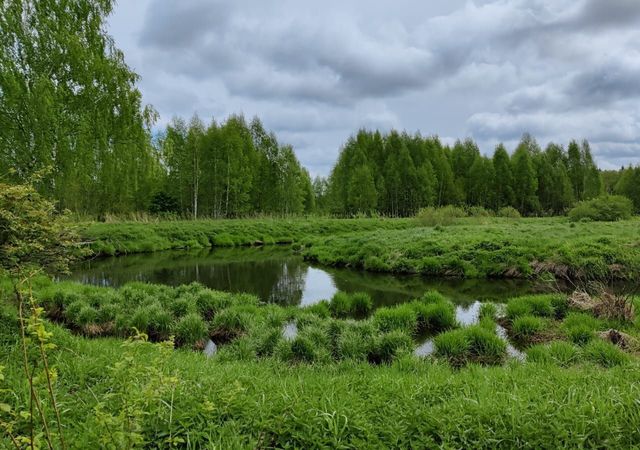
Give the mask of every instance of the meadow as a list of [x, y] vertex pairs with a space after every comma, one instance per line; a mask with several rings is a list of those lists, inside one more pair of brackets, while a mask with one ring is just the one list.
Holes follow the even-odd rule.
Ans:
[[339, 235], [313, 241], [313, 245], [305, 249], [305, 258], [327, 265], [343, 266], [373, 271], [420, 274], [430, 276], [477, 278], [520, 278], [550, 276], [561, 279], [580, 280], [598, 279], [603, 280], [636, 278], [640, 273], [640, 219], [612, 222], [571, 222], [564, 218], [459, 218], [450, 225], [422, 226], [392, 231], [384, 229]]
[[[539, 295], [512, 299], [504, 306], [484, 304], [476, 325], [462, 326], [456, 322], [450, 300], [433, 291], [412, 302], [373, 310], [366, 296], [338, 294], [331, 300], [305, 309], [261, 304], [255, 297], [212, 291], [196, 284], [175, 288], [134, 283], [115, 290], [38, 279], [33, 287], [44, 308], [55, 347], [49, 354], [56, 373], [56, 395], [69, 448], [141, 448], [326, 448], [435, 447], [514, 448], [596, 447], [627, 448], [638, 442], [640, 368], [635, 347], [615, 345], [603, 338], [602, 331], [615, 327], [627, 336], [627, 343], [635, 345], [639, 329], [636, 317], [604, 315], [621, 309], [585, 309], [566, 295]], [[29, 391], [20, 362], [22, 347], [15, 337], [19, 332], [15, 309], [5, 303], [0, 314], [0, 344], [4, 356], [0, 401], [16, 410], [28, 403]], [[507, 358], [504, 341], [495, 333], [496, 323], [502, 324], [527, 354], [527, 362]], [[435, 351], [430, 357], [417, 357], [413, 351], [424, 335], [434, 337]], [[219, 345], [216, 355], [207, 358], [201, 351], [203, 339], [213, 338]], [[12, 433], [24, 432], [28, 419], [15, 419]], [[283, 334], [284, 325], [295, 322], [298, 333], [288, 337]], [[3, 284], [3, 295], [8, 295], [8, 286]], [[53, 417], [50, 404], [44, 410]]]

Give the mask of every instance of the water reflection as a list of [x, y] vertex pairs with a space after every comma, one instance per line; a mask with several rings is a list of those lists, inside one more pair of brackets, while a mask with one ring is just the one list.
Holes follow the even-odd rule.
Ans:
[[471, 318], [477, 314], [475, 302], [479, 300], [499, 301], [517, 295], [548, 290], [549, 286], [536, 284], [523, 280], [473, 280], [431, 279], [419, 276], [408, 276], [370, 273], [356, 270], [329, 268], [312, 265], [286, 247], [220, 249], [193, 251], [173, 251], [94, 259], [86, 261], [76, 266], [70, 278], [77, 281], [104, 286], [119, 286], [131, 281], [140, 281], [166, 284], [175, 286], [196, 281], [214, 289], [233, 292], [248, 292], [256, 295], [264, 301], [285, 305], [309, 305], [324, 299], [330, 299], [337, 290], [352, 292], [364, 291], [371, 295], [376, 305], [389, 305], [418, 297], [428, 290], [438, 290], [458, 304], [467, 308], [462, 312]]

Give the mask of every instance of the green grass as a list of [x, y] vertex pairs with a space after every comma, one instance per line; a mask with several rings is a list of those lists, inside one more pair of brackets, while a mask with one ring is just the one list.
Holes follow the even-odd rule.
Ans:
[[329, 265], [362, 268], [375, 271], [472, 278], [527, 277], [549, 274], [563, 278], [609, 278], [631, 279], [640, 275], [640, 237], [637, 232], [640, 223], [638, 219], [615, 222], [571, 223], [565, 218], [534, 218], [515, 220], [504, 218], [490, 218], [475, 217], [457, 219], [456, 223], [446, 227], [419, 227], [390, 230], [359, 231], [318, 239], [304, 252], [307, 259]]
[[[303, 309], [259, 304], [254, 297], [208, 290], [195, 284], [173, 288], [135, 283], [116, 289], [37, 281], [36, 293], [58, 325], [48, 324], [56, 344], [50, 359], [57, 372], [56, 396], [61, 406], [65, 434], [73, 449], [122, 444], [132, 425], [141, 446], [157, 447], [171, 435], [178, 447], [203, 448], [282, 448], [514, 448], [590, 447], [629, 448], [639, 441], [640, 364], [638, 358], [594, 336], [582, 347], [559, 341], [529, 347], [527, 363], [506, 360], [506, 343], [495, 334], [495, 309], [487, 308], [481, 324], [435, 333], [435, 357], [413, 357], [414, 336], [421, 324], [433, 323], [427, 311], [451, 311], [454, 305], [434, 291], [411, 303], [376, 310], [371, 317], [338, 319], [331, 316], [328, 302]], [[5, 379], [0, 385], [0, 402], [23, 410], [30, 394], [23, 378], [15, 309], [0, 306], [0, 339]], [[206, 335], [227, 336], [213, 358], [185, 349], [166, 352], [157, 344], [125, 341], [119, 337], [131, 334], [116, 326], [99, 340], [86, 338], [87, 327], [121, 320], [155, 330], [157, 340], [169, 331], [184, 348], [192, 347]], [[544, 315], [518, 315], [514, 320], [557, 321], [559, 330], [582, 326], [594, 331], [616, 324], [570, 310], [562, 321], [545, 307], [536, 310]], [[285, 340], [281, 328], [290, 321], [297, 324], [298, 336]], [[528, 305], [547, 305], [549, 296], [529, 297]], [[626, 332], [637, 334], [636, 324], [621, 324]], [[24, 430], [27, 422], [21, 418], [16, 430]]]
[[319, 236], [324, 237], [353, 232], [361, 232], [384, 229], [390, 230], [405, 229], [416, 225], [412, 219], [331, 219], [318, 217], [306, 219], [238, 219], [183, 221], [163, 221], [147, 223], [135, 222], [111, 223], [90, 223], [82, 226], [82, 236], [84, 241], [89, 242], [90, 248], [97, 254], [108, 255], [149, 252], [162, 250], [188, 248], [231, 247], [236, 246], [282, 244], [304, 244]]

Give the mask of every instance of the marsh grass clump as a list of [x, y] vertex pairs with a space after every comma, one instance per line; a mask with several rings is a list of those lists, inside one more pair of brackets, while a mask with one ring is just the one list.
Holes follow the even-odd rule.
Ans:
[[358, 327], [351, 326], [344, 329], [336, 341], [336, 356], [340, 359], [359, 361], [366, 361], [373, 345], [373, 328], [370, 332]]
[[225, 343], [233, 340], [243, 334], [247, 331], [251, 322], [251, 317], [247, 314], [237, 308], [228, 308], [216, 315], [210, 326], [210, 335], [213, 341], [217, 343]]
[[567, 367], [580, 361], [580, 351], [576, 346], [568, 342], [562, 341], [553, 341], [548, 344], [540, 344], [530, 347], [527, 351], [527, 361], [542, 363], [552, 363], [562, 367]]
[[201, 316], [196, 313], [189, 313], [180, 319], [177, 323], [175, 329], [175, 335], [176, 343], [181, 346], [192, 347], [192, 348], [203, 343], [207, 336], [207, 326]]
[[463, 366], [467, 361], [469, 357], [470, 342], [467, 338], [465, 329], [459, 329], [440, 334], [434, 338], [435, 355], [446, 359], [449, 363], [455, 367]]
[[629, 361], [629, 356], [618, 347], [611, 343], [598, 339], [594, 339], [583, 348], [583, 353], [588, 360], [607, 368], [624, 364]]
[[329, 305], [330, 310], [333, 317], [340, 318], [345, 318], [349, 316], [351, 311], [351, 297], [347, 293], [339, 291], [333, 296]]
[[531, 295], [510, 299], [506, 307], [506, 317], [511, 321], [522, 315], [531, 315], [539, 317], [552, 317], [556, 314], [553, 305], [553, 299], [556, 295]]
[[546, 328], [546, 321], [539, 317], [531, 315], [522, 315], [513, 320], [511, 329], [513, 338], [523, 343], [529, 343], [535, 336]]
[[584, 345], [590, 341], [595, 336], [595, 332], [603, 327], [602, 322], [589, 314], [581, 312], [571, 312], [566, 317], [562, 323], [562, 328], [570, 341], [579, 345]]
[[399, 355], [403, 353], [408, 352], [413, 348], [413, 341], [410, 335], [400, 330], [395, 330], [380, 335], [375, 338], [372, 343], [368, 355], [369, 362], [376, 364], [390, 363], [392, 361]]
[[375, 325], [383, 332], [398, 331], [402, 331], [412, 335], [416, 334], [418, 321], [418, 316], [414, 308], [409, 304], [403, 304], [393, 307], [383, 307], [378, 309], [374, 312], [373, 319]]
[[425, 304], [420, 301], [415, 301], [409, 304], [415, 312], [417, 319], [416, 331], [418, 334], [435, 333], [455, 328], [457, 325], [454, 306], [450, 301], [445, 301], [438, 303], [429, 303]]
[[521, 218], [521, 214], [518, 210], [511, 206], [506, 206], [508, 207], [503, 207], [499, 209], [496, 213], [497, 217], [514, 219], [518, 219]]
[[368, 316], [371, 312], [373, 308], [373, 302], [369, 294], [362, 292], [358, 292], [351, 295], [351, 301], [350, 310], [351, 314], [357, 317], [364, 317]]
[[478, 325], [475, 325], [443, 333], [435, 337], [434, 342], [436, 356], [442, 357], [451, 363], [455, 368], [471, 362], [487, 365], [494, 365], [502, 363], [506, 356], [506, 343], [496, 335], [494, 331], [489, 330]]
[[489, 319], [494, 322], [498, 315], [498, 306], [490, 302], [486, 302], [481, 304], [479, 312], [479, 320], [481, 321], [484, 319]]

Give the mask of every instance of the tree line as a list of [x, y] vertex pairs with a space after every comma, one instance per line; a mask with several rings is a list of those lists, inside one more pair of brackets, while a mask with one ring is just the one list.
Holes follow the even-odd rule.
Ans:
[[334, 214], [378, 213], [393, 216], [412, 216], [422, 207], [453, 205], [479, 206], [495, 210], [511, 205], [524, 215], [561, 214], [578, 201], [594, 198], [604, 193], [604, 184], [599, 170], [594, 163], [588, 141], [571, 141], [566, 150], [560, 145], [551, 143], [543, 150], [532, 136], [525, 133], [511, 156], [503, 144], [497, 146], [492, 157], [482, 155], [476, 143], [472, 139], [459, 140], [452, 146], [443, 145], [437, 137], [425, 137], [392, 131], [386, 134], [375, 131], [360, 130], [354, 137], [350, 138], [344, 146], [324, 188], [319, 204]]
[[174, 118], [156, 144], [161, 163], [165, 170], [157, 192], [151, 200], [151, 206], [154, 212], [179, 212], [196, 218], [200, 216], [217, 217], [235, 217], [256, 214], [269, 214], [284, 215], [309, 213], [315, 210], [315, 200], [309, 174], [300, 164], [291, 146], [279, 144], [274, 133], [266, 131], [260, 120], [255, 117], [248, 125], [242, 116], [231, 116], [222, 124], [213, 121], [206, 127], [197, 115], [187, 123], [182, 118]]
[[409, 216], [424, 206], [470, 205], [496, 209], [510, 205], [526, 215], [561, 214], [578, 201], [595, 197], [604, 192], [628, 195], [640, 212], [640, 167], [630, 167], [617, 171], [599, 171], [593, 161], [588, 142], [571, 142], [566, 149], [552, 142], [543, 151], [532, 137], [526, 134], [511, 154], [500, 144], [491, 157], [483, 156], [472, 139], [458, 141], [452, 146], [443, 145], [436, 137], [362, 130], [346, 142], [329, 177], [310, 180], [309, 173], [300, 164], [291, 146], [281, 144], [256, 118], [247, 123], [242, 116], [232, 116], [220, 123], [214, 121], [205, 125], [196, 115], [188, 121], [176, 117], [159, 135], [151, 131], [159, 116], [151, 107], [144, 105], [136, 85], [139, 76], [126, 65], [123, 55], [106, 31], [105, 19], [112, 11], [114, 1], [69, 0], [63, 1], [7, 0], [0, 2], [0, 182], [31, 183], [42, 194], [57, 201], [58, 207], [86, 215], [147, 211], [193, 217], [235, 217], [256, 214], [298, 214], [314, 212], [342, 215], [378, 213], [391, 216]]

